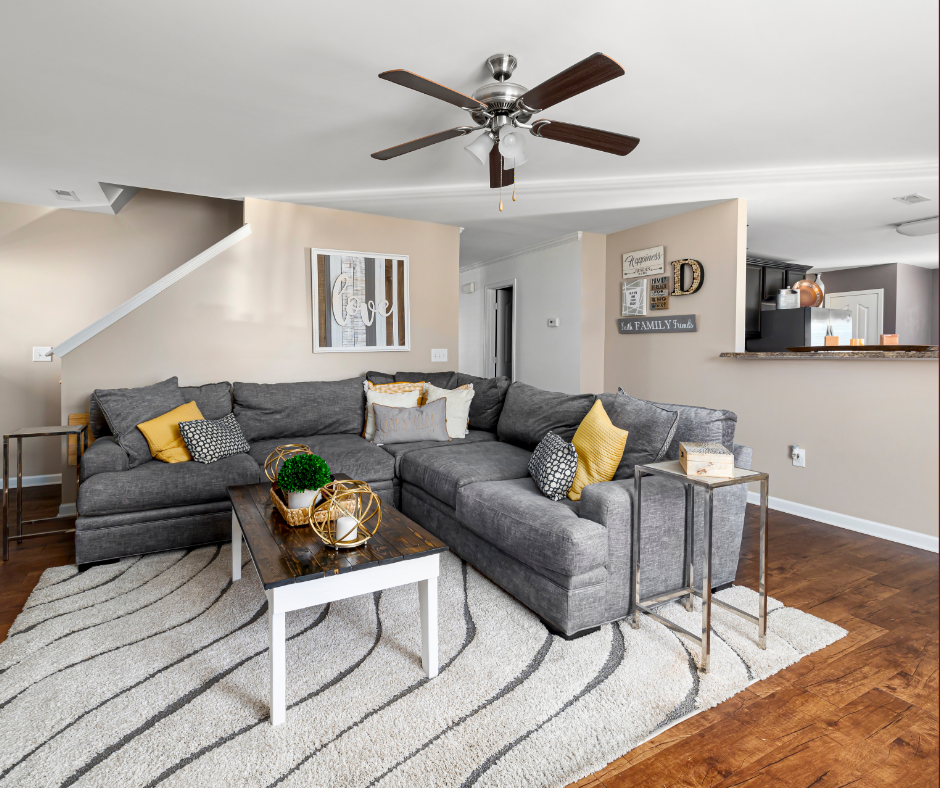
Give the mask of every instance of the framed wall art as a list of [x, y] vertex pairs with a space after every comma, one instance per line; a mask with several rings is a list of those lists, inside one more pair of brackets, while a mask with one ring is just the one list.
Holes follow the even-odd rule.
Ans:
[[315, 353], [402, 351], [410, 351], [409, 259], [407, 255], [371, 253], [320, 249], [310, 249], [312, 300], [312, 318]]
[[622, 282], [622, 316], [642, 316], [647, 314], [646, 303], [646, 297], [647, 279], [637, 279]]
[[660, 246], [622, 254], [622, 262], [623, 278], [651, 275], [663, 273], [665, 264], [664, 247]]

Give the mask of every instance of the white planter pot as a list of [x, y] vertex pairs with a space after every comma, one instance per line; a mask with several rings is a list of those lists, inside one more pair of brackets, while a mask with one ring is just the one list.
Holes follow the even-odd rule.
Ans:
[[306, 491], [292, 492], [288, 492], [288, 507], [291, 509], [307, 509], [315, 499], [318, 504], [322, 498], [322, 494], [317, 490], [304, 490]]

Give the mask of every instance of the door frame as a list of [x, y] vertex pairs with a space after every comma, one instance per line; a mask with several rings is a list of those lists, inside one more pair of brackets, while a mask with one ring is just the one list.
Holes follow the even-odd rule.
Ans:
[[485, 285], [484, 290], [484, 312], [483, 365], [484, 377], [495, 377], [495, 361], [492, 353], [489, 349], [494, 347], [496, 339], [495, 333], [496, 291], [509, 288], [513, 289], [512, 328], [512, 350], [511, 379], [514, 383], [516, 379], [517, 342], [518, 326], [517, 318], [518, 314], [518, 291], [516, 278]]
[[830, 308], [830, 298], [836, 296], [854, 296], [875, 294], [878, 295], [878, 309], [877, 314], [878, 330], [877, 334], [884, 334], [884, 288], [871, 289], [826, 293], [824, 299], [824, 308]]

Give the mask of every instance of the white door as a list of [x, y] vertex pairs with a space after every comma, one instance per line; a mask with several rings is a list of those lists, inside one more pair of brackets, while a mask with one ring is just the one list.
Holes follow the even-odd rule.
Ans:
[[852, 337], [862, 339], [865, 344], [878, 344], [883, 328], [883, 307], [884, 293], [883, 289], [827, 294], [825, 298], [825, 307], [832, 309], [849, 309], [852, 315]]

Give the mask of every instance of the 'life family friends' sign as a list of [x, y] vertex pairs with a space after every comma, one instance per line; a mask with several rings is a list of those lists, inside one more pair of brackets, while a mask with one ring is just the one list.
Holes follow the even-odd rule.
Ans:
[[624, 318], [618, 319], [619, 333], [624, 334], [657, 333], [697, 332], [696, 315], [680, 315], [668, 317], [632, 318]]

